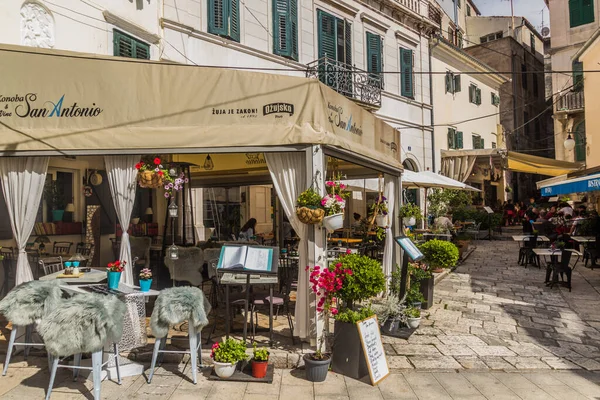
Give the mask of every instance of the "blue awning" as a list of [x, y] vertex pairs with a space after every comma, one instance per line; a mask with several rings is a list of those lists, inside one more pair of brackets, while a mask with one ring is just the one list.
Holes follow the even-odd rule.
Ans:
[[582, 192], [586, 192], [600, 190], [600, 174], [596, 174], [568, 180], [552, 184], [540, 186], [541, 195], [545, 197]]

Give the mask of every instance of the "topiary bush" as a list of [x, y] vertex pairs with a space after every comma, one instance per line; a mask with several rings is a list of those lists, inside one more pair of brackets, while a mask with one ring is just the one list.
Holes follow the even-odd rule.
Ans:
[[376, 260], [356, 254], [348, 254], [341, 257], [339, 261], [342, 265], [343, 270], [349, 269], [353, 273], [345, 277], [342, 287], [338, 294], [348, 308], [352, 309], [354, 303], [362, 301], [374, 296], [381, 292], [385, 289], [385, 277], [382, 270], [381, 264]]
[[424, 255], [424, 259], [423, 261], [433, 268], [450, 268], [455, 266], [459, 258], [459, 251], [456, 245], [450, 242], [441, 240], [431, 240], [418, 247]]

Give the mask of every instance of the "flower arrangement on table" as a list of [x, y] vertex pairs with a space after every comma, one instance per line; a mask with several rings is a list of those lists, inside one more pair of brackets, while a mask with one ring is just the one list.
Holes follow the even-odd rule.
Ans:
[[138, 182], [141, 187], [148, 188], [157, 188], [164, 187], [165, 191], [165, 198], [172, 198], [174, 192], [182, 190], [184, 184], [190, 182], [182, 171], [178, 176], [175, 174], [171, 175], [171, 172], [163, 166], [162, 161], [159, 157], [155, 157], [152, 159], [143, 159], [134, 166], [138, 171]]
[[326, 182], [326, 189], [327, 193], [321, 200], [321, 205], [325, 210], [325, 214], [328, 216], [343, 213], [346, 205], [346, 200], [349, 196], [350, 192], [346, 190], [346, 185], [341, 182], [341, 175], [337, 174], [332, 180]]
[[152, 272], [150, 268], [143, 268], [140, 273], [139, 275], [139, 279], [142, 280], [148, 280], [152, 279]]
[[107, 264], [107, 271], [110, 272], [123, 272], [125, 265], [126, 267], [127, 262], [125, 261], [118, 260]]

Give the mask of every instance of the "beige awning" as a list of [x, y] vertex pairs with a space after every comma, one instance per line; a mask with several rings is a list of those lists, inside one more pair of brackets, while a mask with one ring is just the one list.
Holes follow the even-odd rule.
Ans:
[[476, 150], [441, 150], [442, 164], [442, 174], [451, 178], [459, 180], [464, 182], [470, 175], [474, 165], [478, 161], [493, 164], [500, 163], [503, 168], [512, 171], [537, 174], [549, 176], [557, 176], [580, 170], [584, 166], [580, 163], [576, 163], [558, 160], [510, 151], [502, 149], [480, 149]]
[[16, 46], [0, 45], [0, 75], [3, 81], [0, 96], [0, 155], [47, 154], [104, 154], [115, 151], [190, 153], [202, 149], [282, 146], [316, 144], [328, 145], [352, 152], [401, 170], [399, 132], [363, 108], [314, 79], [271, 74], [110, 57]]

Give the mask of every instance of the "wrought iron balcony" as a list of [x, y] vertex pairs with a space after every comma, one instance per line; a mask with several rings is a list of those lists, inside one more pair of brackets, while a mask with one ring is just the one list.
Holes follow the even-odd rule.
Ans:
[[584, 108], [584, 93], [582, 90], [575, 92], [568, 92], [560, 96], [557, 103], [556, 108], [556, 112], [563, 112], [570, 113], [582, 111]]
[[360, 103], [371, 108], [381, 108], [381, 94], [383, 86], [383, 76], [380, 74], [375, 74], [364, 71], [342, 62], [325, 57], [308, 64], [306, 76], [309, 78], [316, 78], [339, 93]]
[[428, 3], [428, 16], [430, 20], [438, 25], [441, 25], [442, 19], [442, 14], [440, 10], [432, 3]]

